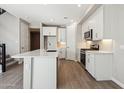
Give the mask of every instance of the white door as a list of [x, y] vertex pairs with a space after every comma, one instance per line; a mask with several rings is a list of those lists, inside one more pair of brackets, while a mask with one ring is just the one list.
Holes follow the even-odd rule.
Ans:
[[20, 20], [20, 51], [21, 53], [29, 51], [29, 27], [28, 23], [24, 22], [25, 21]]
[[69, 26], [67, 26], [67, 59], [71, 60], [75, 60], [76, 58], [76, 53], [75, 55], [76, 51], [76, 44], [75, 46], [76, 40], [76, 32], [75, 34], [76, 30], [76, 24], [75, 23]]

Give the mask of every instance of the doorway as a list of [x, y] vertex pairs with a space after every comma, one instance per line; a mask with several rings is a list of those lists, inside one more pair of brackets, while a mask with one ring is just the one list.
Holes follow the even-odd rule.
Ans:
[[[74, 32], [76, 32], [75, 28], [76, 30], [76, 26], [74, 23], [73, 25], [67, 26], [67, 38], [66, 36], [67, 40], [67, 53], [66, 51], [67, 55], [66, 53], [66, 59], [71, 60], [76, 60], [76, 54], [75, 56], [76, 51], [76, 47], [75, 42], [76, 44], [75, 37], [76, 39], [75, 35], [76, 33]], [[71, 38], [72, 36], [74, 38]], [[70, 36], [71, 34], [71, 37]]]
[[20, 53], [22, 53], [26, 52], [30, 50], [29, 47], [29, 24], [25, 21], [20, 19]]
[[30, 32], [30, 49], [31, 51], [35, 50], [40, 49], [40, 29], [31, 29]]

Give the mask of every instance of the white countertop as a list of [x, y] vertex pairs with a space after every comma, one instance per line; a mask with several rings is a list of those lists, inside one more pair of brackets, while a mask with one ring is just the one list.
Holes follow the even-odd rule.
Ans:
[[89, 50], [85, 52], [90, 53], [95, 53], [108, 54], [113, 54], [113, 52], [107, 51], [95, 51]]
[[20, 58], [33, 57], [58, 57], [58, 52], [43, 52], [45, 51], [38, 49], [40, 50], [36, 50], [32, 51], [19, 54], [12, 56], [12, 58]]

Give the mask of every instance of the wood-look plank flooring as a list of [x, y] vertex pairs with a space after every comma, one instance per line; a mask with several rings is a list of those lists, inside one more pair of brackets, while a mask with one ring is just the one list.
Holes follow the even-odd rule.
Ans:
[[95, 81], [95, 79], [91, 76], [90, 76], [88, 72], [83, 69], [80, 64], [76, 62], [70, 61], [61, 60], [59, 66], [58, 71], [59, 69], [58, 74], [58, 88], [61, 89], [119, 89], [120, 87], [113, 82], [111, 81]]
[[23, 68], [22, 64], [13, 64], [13, 65], [8, 67], [6, 72], [2, 74], [0, 74], [0, 89], [22, 89], [23, 87]]
[[[60, 64], [58, 68], [58, 88], [61, 89], [119, 89], [120, 87], [113, 82], [111, 81], [106, 81], [98, 82], [89, 75], [88, 72], [83, 69], [77, 62], [62, 60], [60, 60]], [[20, 64], [16, 64], [12, 66], [11, 66], [6, 70], [8, 71], [3, 74], [0, 74], [0, 89], [22, 89], [23, 87], [23, 66], [22, 64], [18, 65]]]

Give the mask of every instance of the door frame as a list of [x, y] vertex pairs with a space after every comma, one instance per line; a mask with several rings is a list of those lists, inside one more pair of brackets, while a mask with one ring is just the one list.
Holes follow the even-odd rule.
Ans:
[[[40, 33], [40, 28], [31, 28], [29, 29], [29, 38], [30, 38], [30, 40], [29, 40], [30, 44], [29, 43], [30, 51], [31, 51], [31, 37], [30, 36], [31, 36], [31, 32], [39, 32]], [[40, 46], [40, 47], [42, 47]], [[41, 34], [40, 34], [41, 35]], [[40, 44], [41, 45], [41, 44]]]
[[26, 21], [20, 18], [19, 21], [19, 53], [22, 53], [21, 46], [21, 23], [23, 23], [27, 25], [28, 25], [28, 38], [27, 37], [28, 41], [28, 50], [30, 50], [30, 35], [29, 34], [30, 34], [29, 30], [30, 32], [29, 27], [29, 23]]
[[[66, 59], [68, 60], [72, 60], [77, 61], [76, 58], [76, 37], [77, 27], [77, 23], [74, 23], [66, 27]], [[73, 49], [74, 55], [73, 56], [75, 57], [70, 57], [69, 59], [68, 54], [68, 44], [69, 46], [68, 41], [68, 37], [69, 39], [68, 34], [70, 34], [70, 31], [71, 32], [72, 35], [74, 36], [73, 39], [74, 46], [73, 47], [74, 51]], [[73, 31], [71, 31], [70, 30], [71, 30]]]

